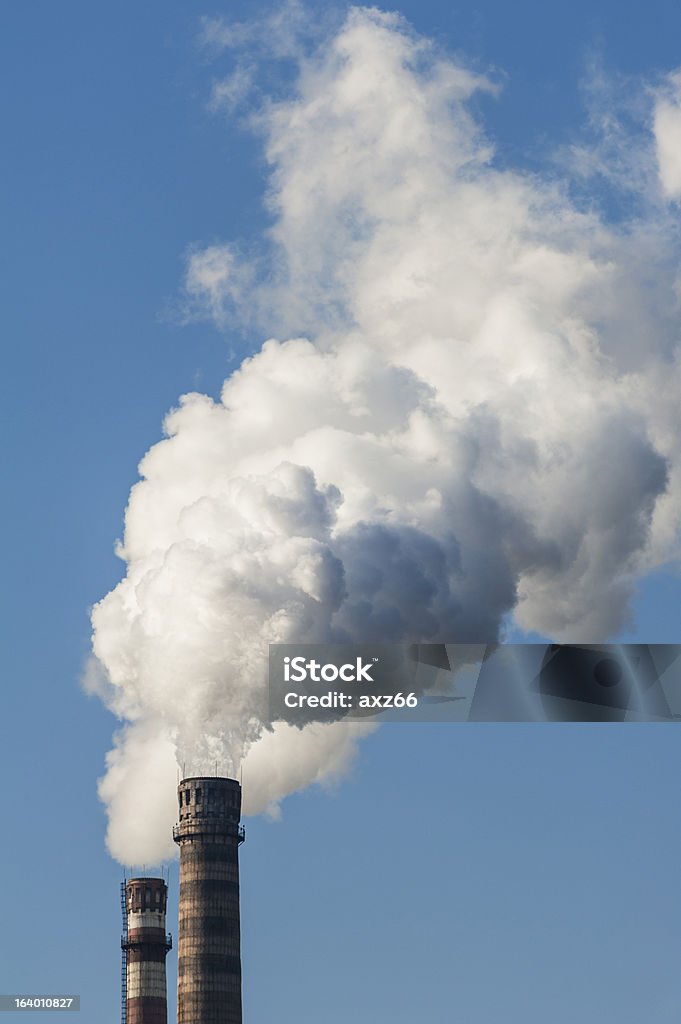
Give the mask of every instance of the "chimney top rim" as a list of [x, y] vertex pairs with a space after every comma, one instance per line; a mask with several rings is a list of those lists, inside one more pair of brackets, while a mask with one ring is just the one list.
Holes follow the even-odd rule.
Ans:
[[240, 783], [237, 780], [230, 777], [218, 776], [195, 776], [182, 779], [179, 784], [181, 786], [187, 783], [194, 782], [222, 783], [226, 782], [240, 787]]

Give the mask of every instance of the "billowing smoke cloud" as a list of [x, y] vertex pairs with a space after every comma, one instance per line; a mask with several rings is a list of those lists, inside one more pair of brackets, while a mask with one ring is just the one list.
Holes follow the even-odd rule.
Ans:
[[663, 190], [669, 198], [677, 199], [681, 198], [681, 70], [668, 77], [665, 88], [659, 91], [656, 100], [654, 114], [654, 130], [660, 178]]
[[[176, 765], [192, 771], [244, 772], [246, 811], [272, 810], [287, 792], [343, 773], [365, 724], [264, 729], [267, 642], [322, 641], [484, 642], [496, 639], [509, 612], [520, 626], [566, 641], [603, 641], [623, 625], [635, 576], [677, 553], [679, 495], [677, 319], [679, 298], [675, 248], [663, 198], [677, 195], [670, 84], [656, 96], [654, 131], [637, 143], [659, 152], [659, 179], [636, 222], [614, 225], [569, 201], [567, 185], [495, 167], [493, 149], [469, 111], [472, 94], [494, 88], [485, 78], [440, 55], [396, 17], [372, 10], [353, 9], [342, 27], [307, 54], [298, 53], [298, 79], [286, 101], [261, 101], [253, 118], [269, 161], [272, 225], [260, 261], [246, 267], [229, 244], [192, 252], [185, 285], [193, 307], [223, 324], [239, 319], [276, 333], [226, 381], [219, 402], [200, 394], [186, 394], [164, 423], [166, 436], [145, 455], [128, 506], [121, 555], [128, 569], [122, 582], [94, 608], [92, 684], [124, 721], [100, 788], [110, 813], [109, 848], [121, 861], [151, 861], [169, 855]], [[215, 98], [239, 96], [256, 79], [238, 65], [239, 89], [219, 82]], [[243, 41], [245, 31], [223, 34], [211, 23], [212, 40]]]

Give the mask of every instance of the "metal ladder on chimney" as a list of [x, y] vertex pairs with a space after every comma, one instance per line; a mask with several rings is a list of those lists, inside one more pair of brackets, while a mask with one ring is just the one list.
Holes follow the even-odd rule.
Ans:
[[121, 958], [121, 1024], [126, 1024], [127, 1020], [127, 942], [128, 938], [127, 917], [126, 886], [125, 879], [120, 886], [120, 896], [122, 919]]

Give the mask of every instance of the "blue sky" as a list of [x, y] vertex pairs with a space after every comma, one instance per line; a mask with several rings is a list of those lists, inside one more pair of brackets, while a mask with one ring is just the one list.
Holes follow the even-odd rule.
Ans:
[[[260, 4], [205, 5], [172, 2], [108, 7], [83, 3], [14, 5], [2, 14], [3, 173], [6, 495], [3, 505], [5, 672], [0, 730], [5, 800], [0, 991], [81, 992], [83, 1021], [115, 1022], [119, 1015], [119, 868], [105, 850], [106, 815], [95, 790], [117, 722], [98, 700], [84, 696], [79, 682], [90, 643], [89, 607], [117, 583], [123, 567], [112, 551], [140, 457], [159, 437], [163, 416], [187, 389], [217, 395], [223, 380], [263, 339], [257, 331], [227, 337], [206, 321], [183, 323], [176, 313], [188, 247], [256, 237], [268, 221], [262, 207], [264, 168], [258, 145], [240, 125], [207, 109], [216, 69], [196, 43], [201, 15], [252, 16]], [[330, 794], [313, 789], [285, 800], [281, 823], [252, 819], [242, 857], [245, 1011], [248, 1021], [406, 1021], [604, 1021], [676, 1021], [678, 1014], [676, 880], [680, 832], [674, 809], [677, 738], [671, 727], [392, 726], [365, 741], [351, 775]], [[660, 0], [626, 11], [613, 3], [446, 5], [427, 1], [398, 7], [418, 31], [504, 77], [502, 93], [479, 101], [502, 162], [535, 169], [547, 151], [571, 139], [584, 121], [582, 82], [594, 53], [611, 72], [653, 80], [681, 65], [681, 10]], [[681, 588], [675, 570], [663, 569], [639, 584], [626, 640], [678, 641]], [[174, 1004], [171, 953], [169, 995]]]

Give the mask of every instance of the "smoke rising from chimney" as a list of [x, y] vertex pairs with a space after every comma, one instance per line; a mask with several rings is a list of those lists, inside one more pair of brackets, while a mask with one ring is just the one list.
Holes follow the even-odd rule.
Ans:
[[176, 766], [184, 763], [188, 774], [245, 772], [244, 810], [259, 813], [301, 787], [343, 774], [366, 724], [264, 728], [268, 642], [482, 642], [494, 640], [511, 610], [518, 624], [564, 641], [600, 642], [624, 625], [634, 579], [652, 566], [677, 554], [679, 495], [679, 366], [672, 323], [679, 307], [677, 253], [652, 154], [639, 218], [616, 226], [570, 202], [566, 185], [495, 166], [493, 148], [470, 112], [470, 97], [493, 86], [418, 37], [397, 16], [355, 7], [332, 37], [297, 56], [298, 76], [289, 99], [259, 103], [253, 122], [262, 136], [271, 174], [268, 201], [273, 220], [260, 261], [249, 268], [230, 245], [214, 245], [189, 257], [186, 285], [192, 307], [224, 325], [238, 318], [278, 331], [225, 382], [220, 400], [188, 393], [165, 420], [165, 437], [145, 455], [127, 507], [121, 554], [127, 575], [92, 611], [94, 655], [87, 682], [124, 721], [99, 788], [110, 814], [109, 847], [115, 857], [132, 864], [171, 856]]

